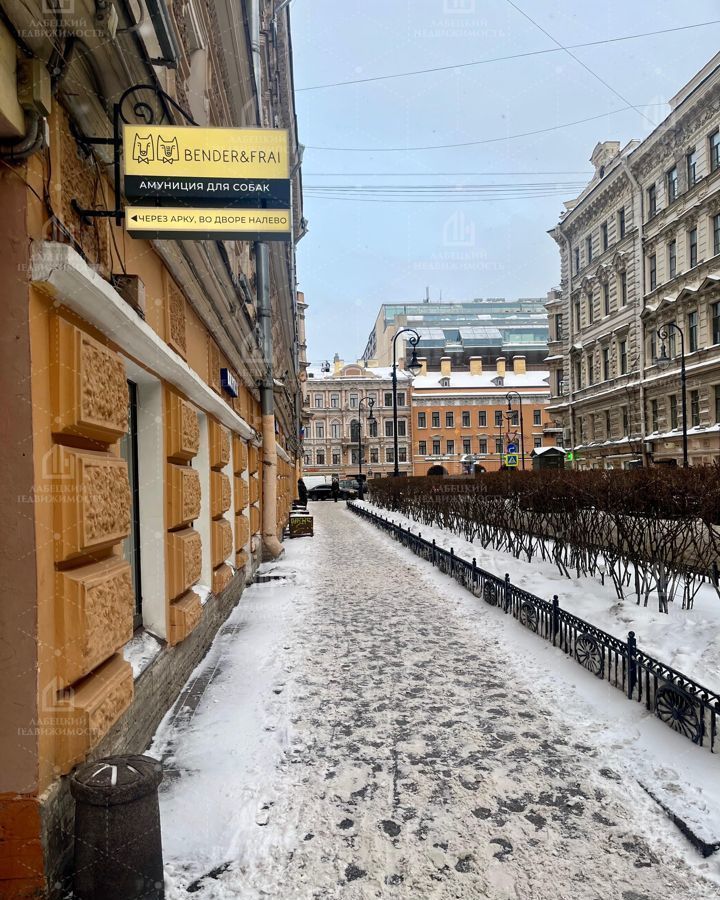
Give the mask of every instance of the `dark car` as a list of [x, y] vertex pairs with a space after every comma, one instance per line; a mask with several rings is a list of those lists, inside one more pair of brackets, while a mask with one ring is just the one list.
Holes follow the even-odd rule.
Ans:
[[[308, 492], [308, 499], [314, 501], [329, 500], [333, 499], [332, 489], [330, 485], [322, 484], [309, 489]], [[357, 495], [356, 491], [343, 487], [341, 483], [338, 495], [338, 500], [354, 499]]]

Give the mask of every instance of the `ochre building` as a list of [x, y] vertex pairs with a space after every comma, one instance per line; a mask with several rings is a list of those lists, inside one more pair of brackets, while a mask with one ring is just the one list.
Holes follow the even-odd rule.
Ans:
[[[67, 777], [78, 763], [104, 755], [143, 752], [159, 722], [265, 556], [277, 555], [295, 488], [300, 457], [302, 342], [298, 337], [294, 244], [304, 229], [287, 9], [276, 15], [270, 2], [161, 4], [159, 18], [126, 3], [108, 4], [112, 15], [100, 15], [101, 5], [78, 0], [59, 9], [32, 1], [4, 3], [0, 35], [0, 238], [4, 320], [0, 338], [5, 450], [2, 472], [2, 558], [0, 740], [0, 896], [16, 898], [52, 896], [72, 854], [73, 807]], [[161, 89], [201, 125], [285, 127], [290, 134], [293, 233], [291, 242], [271, 244], [264, 271], [257, 263], [264, 250], [246, 241], [133, 240], [113, 218], [86, 217], [78, 211], [113, 209], [112, 147], [83, 139], [113, 137], [113, 104], [134, 84]], [[136, 99], [152, 108], [157, 121], [185, 122], [175, 106], [155, 91], [134, 93], [125, 113], [132, 118]]]

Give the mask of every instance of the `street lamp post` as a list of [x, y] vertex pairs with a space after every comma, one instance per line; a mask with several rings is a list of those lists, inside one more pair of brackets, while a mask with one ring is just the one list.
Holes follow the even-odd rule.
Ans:
[[515, 395], [518, 399], [519, 405], [520, 435], [521, 459], [521, 466], [524, 471], [525, 469], [524, 431], [523, 411], [522, 406], [522, 397], [518, 391], [509, 391], [506, 395], [506, 399], [508, 403], [508, 412], [512, 414], [512, 404], [511, 397]]
[[372, 411], [375, 403], [374, 399], [369, 399], [364, 397], [359, 400], [358, 407], [357, 434], [358, 450], [358, 499], [363, 500], [364, 496], [362, 466], [362, 440], [361, 417], [360, 413], [363, 403], [367, 403], [369, 409], [369, 413], [367, 421], [371, 423], [376, 421]]
[[393, 413], [394, 470], [392, 475], [397, 478], [400, 475], [398, 457], [398, 430], [397, 426], [398, 422], [397, 405], [397, 374], [396, 343], [399, 336], [404, 333], [410, 333], [412, 336], [408, 339], [413, 349], [412, 357], [407, 369], [415, 376], [421, 367], [417, 359], [416, 346], [420, 338], [418, 332], [411, 328], [406, 327], [398, 330], [394, 336], [392, 342], [392, 389]]
[[665, 341], [669, 339], [671, 331], [677, 332], [680, 337], [680, 352], [681, 368], [680, 372], [681, 390], [682, 426], [683, 467], [689, 467], [688, 454], [688, 436], [687, 413], [686, 386], [685, 343], [683, 330], [673, 321], [657, 329], [657, 334], [662, 342], [659, 356], [654, 360], [659, 369], [665, 369], [670, 365], [671, 359], [666, 350]]

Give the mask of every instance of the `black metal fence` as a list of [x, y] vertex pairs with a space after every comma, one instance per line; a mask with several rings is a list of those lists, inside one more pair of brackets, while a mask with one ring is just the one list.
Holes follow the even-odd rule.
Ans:
[[624, 692], [629, 699], [638, 701], [675, 731], [715, 753], [717, 717], [720, 712], [720, 695], [640, 650], [637, 646], [635, 632], [629, 632], [627, 641], [622, 641], [560, 607], [558, 596], [549, 602], [513, 585], [508, 574], [500, 578], [478, 567], [475, 558], [470, 562], [456, 555], [452, 549], [446, 550], [390, 520], [349, 501], [348, 509], [389, 534], [397, 541], [465, 587], [477, 597], [511, 615], [528, 629], [558, 647], [592, 674]]

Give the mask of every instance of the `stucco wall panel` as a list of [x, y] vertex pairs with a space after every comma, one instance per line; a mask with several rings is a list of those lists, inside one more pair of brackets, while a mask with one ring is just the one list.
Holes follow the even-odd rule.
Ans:
[[216, 469], [224, 468], [230, 462], [230, 433], [226, 427], [220, 425], [215, 419], [209, 419], [210, 461], [211, 468]]
[[250, 538], [250, 522], [246, 515], [236, 515], [236, 548], [239, 550], [247, 544]]
[[216, 595], [222, 593], [232, 580], [233, 574], [231, 567], [227, 564], [223, 564], [214, 570], [213, 577], [213, 591]]
[[51, 381], [53, 422], [52, 429], [54, 433], [84, 437], [90, 440], [108, 443], [115, 442], [128, 430], [128, 395], [124, 365], [119, 355], [59, 316], [54, 316], [51, 325]]
[[234, 480], [235, 490], [235, 512], [243, 512], [249, 503], [249, 489], [248, 482], [244, 479], [242, 477], [236, 476]]
[[166, 430], [167, 456], [172, 459], [191, 460], [198, 453], [200, 438], [199, 424], [197, 412], [193, 406], [169, 388], [166, 392]]
[[260, 533], [261, 521], [260, 509], [256, 506], [252, 506], [250, 509], [250, 518], [251, 532], [253, 535]]
[[168, 643], [175, 645], [181, 642], [189, 635], [199, 622], [202, 616], [202, 607], [199, 597], [192, 591], [187, 593], [178, 600], [170, 604]]
[[260, 484], [259, 479], [257, 475], [250, 476], [249, 485], [249, 495], [250, 503], [257, 503], [259, 499], [260, 493]]
[[219, 519], [212, 522], [212, 561], [213, 567], [217, 567], [230, 557], [233, 552], [233, 542], [232, 529], [230, 523], [227, 519]]
[[230, 508], [232, 500], [231, 495], [231, 486], [229, 477], [221, 472], [214, 471], [210, 473], [211, 493], [211, 514], [213, 518], [220, 516]]
[[168, 543], [168, 598], [172, 599], [184, 593], [200, 578], [202, 562], [202, 545], [200, 533], [191, 528], [187, 528], [180, 531], [172, 532], [167, 535]]
[[48, 473], [52, 472], [55, 534], [55, 561], [64, 561], [108, 547], [126, 537], [130, 529], [130, 491], [126, 461], [111, 454], [97, 451], [83, 451], [58, 445], [53, 448], [48, 465]]
[[125, 560], [114, 558], [69, 571], [56, 573], [56, 650], [60, 651], [57, 661], [57, 677], [62, 687], [79, 680], [111, 656], [132, 637], [133, 627], [134, 594], [130, 566]]
[[233, 471], [237, 476], [247, 469], [248, 459], [248, 446], [246, 442], [236, 434], [233, 434]]
[[166, 342], [185, 359], [187, 355], [186, 320], [186, 303], [182, 292], [168, 280], [167, 301], [165, 305], [166, 323]]
[[168, 463], [167, 468], [167, 483], [166, 487], [167, 509], [167, 523], [169, 528], [175, 528], [190, 523], [199, 516], [200, 510], [201, 491], [199, 474], [194, 468]]

